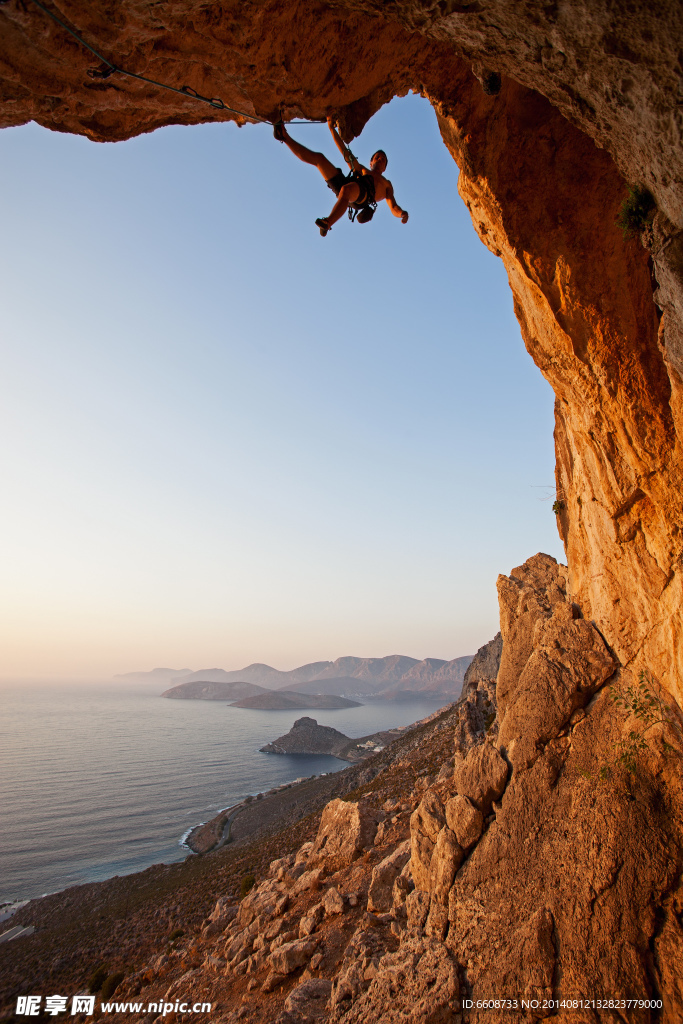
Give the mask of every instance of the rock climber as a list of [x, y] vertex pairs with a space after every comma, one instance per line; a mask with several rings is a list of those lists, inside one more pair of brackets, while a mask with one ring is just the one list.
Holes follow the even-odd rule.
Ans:
[[392, 213], [406, 224], [410, 215], [396, 203], [392, 185], [383, 175], [388, 163], [385, 151], [379, 150], [371, 157], [369, 169], [360, 164], [342, 140], [332, 119], [328, 117], [328, 124], [336, 144], [351, 171], [350, 175], [346, 175], [321, 153], [310, 150], [290, 137], [283, 122], [279, 121], [274, 126], [274, 137], [284, 143], [300, 160], [317, 168], [324, 178], [328, 187], [334, 191], [337, 200], [330, 214], [326, 217], [315, 219], [321, 234], [324, 238], [331, 228], [351, 206], [360, 223], [366, 223], [372, 218], [376, 204], [385, 199]]

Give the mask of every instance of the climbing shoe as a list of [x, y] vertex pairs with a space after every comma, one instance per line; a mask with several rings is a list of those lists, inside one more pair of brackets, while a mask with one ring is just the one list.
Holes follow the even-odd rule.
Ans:
[[273, 134], [275, 139], [281, 142], [285, 143], [285, 128], [284, 124], [282, 120], [273, 123]]
[[332, 229], [328, 222], [326, 218], [318, 218], [315, 222], [319, 229], [321, 237], [325, 237], [327, 233]]

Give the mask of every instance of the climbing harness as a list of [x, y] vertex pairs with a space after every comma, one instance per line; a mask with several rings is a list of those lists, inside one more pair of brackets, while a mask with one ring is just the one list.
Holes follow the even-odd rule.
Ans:
[[[102, 66], [96, 69], [88, 69], [87, 74], [94, 79], [106, 79], [115, 74], [120, 74], [187, 97], [194, 100], [208, 104], [217, 109], [231, 113], [252, 122], [272, 125], [272, 122], [253, 114], [249, 114], [235, 109], [225, 104], [221, 98], [203, 96], [191, 87], [187, 85], [177, 88], [150, 78], [127, 70], [104, 57], [80, 35], [59, 17], [38, 0], [31, 0], [37, 7], [67, 32], [100, 61]], [[298, 125], [316, 123], [325, 123], [323, 119], [297, 120], [288, 123], [294, 123]], [[4, 5], [9, 0], [0, 0], [0, 5]]]
[[351, 169], [349, 174], [344, 177], [344, 185], [353, 182], [359, 185], [362, 198], [358, 201], [349, 204], [347, 214], [351, 222], [366, 223], [371, 221], [377, 208], [377, 203], [375, 199], [375, 187], [374, 178], [370, 175], [361, 171], [359, 162], [346, 143], [342, 140], [345, 160]]
[[362, 224], [371, 221], [377, 208], [377, 203], [374, 198], [374, 180], [371, 175], [353, 172], [348, 176], [347, 181], [357, 183], [360, 189], [365, 191], [365, 195], [362, 200], [349, 204], [348, 213], [349, 220], [352, 222], [356, 221]]

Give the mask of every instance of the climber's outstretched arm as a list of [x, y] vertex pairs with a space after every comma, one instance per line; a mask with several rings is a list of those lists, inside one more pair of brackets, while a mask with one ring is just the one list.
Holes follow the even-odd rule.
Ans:
[[393, 215], [400, 218], [404, 224], [408, 222], [409, 216], [408, 212], [404, 210], [397, 204], [394, 195], [392, 183], [387, 182], [386, 193], [386, 201]]
[[332, 118], [328, 118], [328, 124], [334, 140], [345, 161], [352, 171], [357, 172], [361, 170], [361, 166], [339, 135], [336, 125]]

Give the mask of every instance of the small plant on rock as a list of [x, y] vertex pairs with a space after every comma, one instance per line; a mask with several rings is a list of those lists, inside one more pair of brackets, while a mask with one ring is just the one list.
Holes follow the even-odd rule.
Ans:
[[256, 882], [255, 876], [251, 874], [243, 876], [240, 889], [240, 895], [243, 900], [249, 892], [254, 886]]
[[[683, 742], [683, 730], [677, 716], [658, 694], [655, 681], [645, 671], [641, 671], [637, 683], [632, 683], [621, 689], [614, 683], [609, 686], [609, 698], [612, 703], [636, 719], [637, 725], [611, 747], [612, 754], [597, 772], [597, 780], [604, 782], [612, 778], [615, 772], [620, 770], [633, 778], [638, 774], [640, 756], [651, 749], [647, 734], [657, 726], [667, 726], [671, 728], [679, 741]], [[679, 753], [662, 735], [661, 741], [665, 750], [670, 753]], [[589, 771], [579, 768], [579, 774], [592, 782], [595, 777]]]
[[[645, 671], [641, 671], [638, 678], [638, 683], [631, 683], [624, 689], [619, 690], [613, 683], [610, 687], [610, 698], [613, 703], [635, 717], [641, 728], [633, 729], [615, 745], [615, 763], [632, 775], [636, 773], [638, 755], [649, 749], [647, 734], [658, 725], [671, 727], [678, 739], [682, 741], [683, 737], [680, 723], [678, 719], [656, 691], [652, 678], [647, 675]], [[662, 744], [667, 752], [675, 752], [675, 748], [662, 737]]]
[[121, 970], [108, 976], [102, 985], [101, 990], [101, 1000], [107, 1000], [112, 996], [124, 978], [124, 974]]
[[92, 974], [88, 982], [88, 989], [91, 994], [99, 992], [104, 982], [108, 975], [108, 967], [101, 963]]
[[175, 928], [170, 934], [170, 941], [174, 941], [177, 939], [182, 937], [185, 933], [182, 928]]
[[652, 215], [656, 207], [655, 201], [648, 189], [640, 185], [634, 185], [629, 188], [628, 195], [622, 202], [616, 224], [622, 229], [625, 239], [640, 234], [652, 219]]
[[564, 500], [558, 499], [554, 501], [552, 506], [552, 510], [557, 516], [564, 510], [566, 506]]

